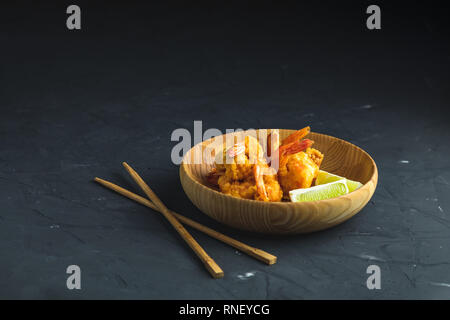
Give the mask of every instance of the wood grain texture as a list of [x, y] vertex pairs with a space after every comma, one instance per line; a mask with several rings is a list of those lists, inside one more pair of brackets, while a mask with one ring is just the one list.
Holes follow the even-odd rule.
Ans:
[[[312, 132], [306, 137], [315, 141], [314, 147], [326, 155], [320, 169], [363, 183], [362, 187], [355, 191], [346, 195], [326, 200], [296, 203], [286, 202], [265, 202], [235, 198], [221, 193], [207, 182], [206, 177], [213, 164], [191, 164], [195, 154], [204, 153], [203, 157], [208, 161], [214, 152], [210, 155], [205, 151], [213, 142], [212, 138], [194, 146], [186, 155], [180, 167], [180, 180], [186, 194], [196, 207], [209, 216], [220, 222], [235, 228], [256, 232], [274, 234], [286, 234], [307, 233], [330, 228], [349, 219], [361, 210], [371, 198], [376, 188], [378, 177], [377, 167], [373, 159], [362, 149], [346, 141], [327, 135]], [[283, 139], [296, 130], [288, 130], [280, 129], [280, 138]], [[222, 135], [219, 141], [223, 141], [232, 134]]]
[[[261, 261], [270, 265], [276, 263], [277, 257], [260, 249], [247, 245], [237, 240], [216, 231], [199, 223], [173, 211], [170, 211], [179, 221], [218, 240], [231, 246]], [[149, 200], [119, 186], [103, 179], [96, 177], [94, 181], [120, 194], [141, 204], [161, 213], [161, 210]]]

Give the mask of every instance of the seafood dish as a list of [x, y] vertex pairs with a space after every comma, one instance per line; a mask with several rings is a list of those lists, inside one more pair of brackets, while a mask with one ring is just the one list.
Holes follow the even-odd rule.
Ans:
[[265, 149], [254, 136], [245, 136], [242, 142], [236, 143], [229, 148], [225, 147], [215, 157], [214, 167], [209, 174], [207, 178], [210, 184], [217, 186], [220, 192], [239, 198], [270, 202], [275, 202], [289, 200], [289, 193], [293, 190], [313, 187], [319, 172], [324, 156], [320, 151], [312, 147], [314, 141], [305, 138], [310, 131], [310, 126], [297, 131], [280, 141], [277, 131], [271, 132], [267, 138], [267, 144]]

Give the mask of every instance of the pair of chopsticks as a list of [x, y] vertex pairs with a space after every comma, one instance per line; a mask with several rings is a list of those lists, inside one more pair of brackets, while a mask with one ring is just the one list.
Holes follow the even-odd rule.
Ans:
[[93, 180], [100, 184], [126, 197], [150, 208], [163, 214], [164, 216], [201, 260], [213, 278], [221, 278], [225, 275], [222, 270], [217, 264], [204, 250], [185, 228], [180, 222], [190, 226], [249, 255], [270, 265], [276, 263], [277, 257], [262, 250], [252, 247], [198, 223], [181, 215], [169, 210], [152, 190], [138, 174], [135, 170], [130, 167], [125, 161], [123, 165], [133, 179], [146, 194], [150, 200], [140, 196], [112, 183], [97, 177]]

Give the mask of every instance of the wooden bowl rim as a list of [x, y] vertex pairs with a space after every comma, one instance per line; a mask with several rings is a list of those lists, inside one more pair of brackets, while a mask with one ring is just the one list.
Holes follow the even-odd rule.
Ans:
[[[197, 181], [197, 180], [186, 168], [189, 164], [184, 163], [184, 159], [193, 149], [207, 141], [214, 139], [215, 137], [209, 139], [198, 143], [192, 147], [183, 158], [180, 168], [180, 170], [183, 170], [187, 177], [197, 185], [201, 186], [201, 189], [219, 196], [227, 198], [233, 201], [242, 201], [245, 203], [262, 203], [271, 206], [279, 206], [281, 205], [293, 207], [298, 207], [306, 204], [325, 203], [331, 204], [338, 201], [343, 197], [353, 196], [369, 188], [369, 183], [373, 182], [378, 176], [378, 172], [376, 164], [372, 157], [363, 149], [352, 143], [336, 137], [317, 132], [310, 132], [312, 133], [327, 137], [333, 138], [356, 148], [367, 156], [370, 160], [373, 167], [373, 174], [363, 186], [347, 194], [337, 197], [329, 199], [309, 201], [299, 202], [284, 201], [272, 202], [266, 202], [249, 199], [245, 199], [236, 197], [220, 192]], [[278, 129], [281, 130], [296, 130], [294, 129]], [[224, 136], [231, 133], [225, 133], [220, 136]], [[275, 130], [273, 129], [264, 129], [267, 130]]]

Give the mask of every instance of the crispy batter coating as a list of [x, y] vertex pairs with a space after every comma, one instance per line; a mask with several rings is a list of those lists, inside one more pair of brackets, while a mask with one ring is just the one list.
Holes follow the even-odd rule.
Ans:
[[208, 178], [210, 182], [218, 185], [221, 192], [240, 198], [264, 201], [281, 201], [283, 197], [289, 198], [289, 191], [300, 188], [310, 188], [319, 172], [319, 168], [325, 156], [319, 150], [309, 147], [314, 142], [307, 139], [301, 140], [309, 131], [309, 126], [296, 132], [283, 141], [287, 141], [291, 144], [282, 144], [279, 150], [280, 166], [277, 172], [271, 171], [263, 154], [263, 149], [256, 138], [247, 135], [243, 143], [237, 144], [228, 149], [224, 148], [216, 157], [215, 169]]
[[282, 190], [278, 181], [276, 175], [264, 175], [263, 177], [267, 198], [258, 192], [257, 186], [255, 180], [253, 176], [248, 177], [247, 179], [242, 181], [238, 180], [230, 180], [227, 175], [221, 175], [218, 180], [218, 184], [221, 192], [240, 198], [257, 200], [264, 201], [281, 201], [283, 195]]
[[314, 162], [319, 168], [323, 160], [324, 156], [319, 150], [313, 148], [309, 148], [305, 151], [308, 155]]
[[226, 176], [220, 176], [218, 182], [221, 192], [240, 198], [247, 199], [254, 199], [256, 194], [256, 186], [254, 181], [238, 181], [228, 180]]
[[[283, 194], [282, 190], [277, 178], [277, 175], [270, 175], [266, 174], [265, 176], [264, 174], [264, 183], [268, 198], [268, 201], [274, 202], [279, 201], [281, 201]], [[267, 201], [267, 199], [263, 199], [259, 194], [256, 200], [260, 200]]]
[[311, 187], [312, 182], [317, 176], [319, 171], [319, 167], [309, 155], [305, 152], [299, 152], [294, 154], [288, 155], [284, 165], [281, 165], [278, 172], [278, 179], [283, 191], [284, 197], [288, 197], [290, 191], [296, 189], [303, 188], [307, 188]]
[[280, 201], [282, 198], [282, 191], [275, 173], [263, 175], [263, 179], [255, 179], [255, 175], [254, 166], [256, 165], [260, 167], [264, 173], [268, 172], [268, 166], [263, 155], [263, 150], [256, 138], [249, 136], [245, 136], [245, 150], [240, 149], [239, 145], [224, 151], [216, 157], [216, 170], [219, 177], [217, 182], [221, 192], [237, 197], [247, 199], [251, 199], [265, 201]]
[[[264, 161], [263, 150], [257, 139], [251, 136], [245, 136], [244, 143], [241, 148], [234, 146], [227, 150], [225, 145], [222, 152], [217, 155], [215, 160], [217, 172], [224, 175], [228, 168], [227, 174], [230, 180], [242, 180], [252, 175], [253, 164]], [[235, 149], [237, 154], [233, 154], [229, 149]], [[240, 150], [244, 152], [238, 153]]]

